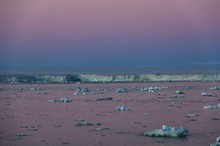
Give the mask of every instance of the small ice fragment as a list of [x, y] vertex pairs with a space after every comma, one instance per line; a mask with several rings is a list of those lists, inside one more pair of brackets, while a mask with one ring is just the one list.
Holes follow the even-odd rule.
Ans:
[[123, 106], [117, 106], [115, 109], [119, 111], [129, 111], [131, 109]]
[[117, 88], [115, 91], [118, 93], [124, 93], [129, 91], [125, 88]]

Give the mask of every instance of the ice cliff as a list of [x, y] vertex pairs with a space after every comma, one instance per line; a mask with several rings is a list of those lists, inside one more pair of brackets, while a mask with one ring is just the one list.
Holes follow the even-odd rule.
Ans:
[[89, 74], [69, 75], [71, 74], [65, 75], [53, 75], [47, 74], [49, 75], [45, 75], [39, 74], [41, 75], [0, 75], [0, 83], [64, 83], [85, 82], [153, 82], [180, 81], [220, 81], [220, 74], [186, 74], [182, 75], [174, 74], [137, 74], [117, 75], [96, 74]]

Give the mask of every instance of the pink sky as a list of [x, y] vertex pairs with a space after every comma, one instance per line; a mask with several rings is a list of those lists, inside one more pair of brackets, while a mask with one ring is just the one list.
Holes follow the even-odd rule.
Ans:
[[[13, 65], [21, 66], [28, 61], [33, 64], [41, 63], [33, 60], [40, 56], [45, 61], [50, 60], [55, 63], [63, 60], [63, 64], [70, 62], [83, 62], [81, 66], [91, 66], [91, 63], [98, 65], [115, 65], [110, 62], [114, 58], [119, 62], [128, 62], [120, 65], [134, 65], [131, 63], [136, 61], [136, 65], [144, 65], [143, 61], [155, 61], [158, 55], [160, 57], [159, 61], [171, 61], [168, 59], [175, 59], [178, 54], [183, 62], [185, 57], [194, 61], [215, 61], [220, 52], [220, 0], [136, 0], [62, 0], [20, 0], [16, 1], [8, 0], [0, 1], [0, 38], [1, 54], [2, 66]], [[106, 58], [106, 63], [100, 64], [101, 61]], [[82, 56], [88, 58], [83, 61]], [[136, 59], [139, 55], [141, 59]], [[78, 64], [71, 63], [73, 66]]]

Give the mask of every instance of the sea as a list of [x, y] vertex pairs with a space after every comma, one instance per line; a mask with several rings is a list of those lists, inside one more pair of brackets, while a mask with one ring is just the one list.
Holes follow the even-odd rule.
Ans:
[[0, 67], [0, 75], [13, 75], [17, 74], [24, 75], [47, 74], [59, 75], [62, 74], [103, 74], [112, 75], [112, 74], [116, 75], [123, 74], [219, 74], [220, 72], [220, 63], [204, 63], [202, 64], [193, 64], [173, 65], [159, 65], [139, 66], [132, 66], [128, 67], [124, 66], [118, 67]]

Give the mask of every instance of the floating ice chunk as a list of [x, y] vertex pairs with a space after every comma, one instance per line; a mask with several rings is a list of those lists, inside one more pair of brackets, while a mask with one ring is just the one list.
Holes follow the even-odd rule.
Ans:
[[47, 101], [51, 102], [49, 103], [58, 102], [60, 101], [58, 100], [56, 100], [52, 99]]
[[189, 131], [185, 128], [181, 127], [179, 128], [171, 127], [164, 125], [163, 124], [161, 129], [157, 129], [150, 131], [146, 131], [144, 134], [144, 136], [155, 137], [170, 137], [179, 138], [186, 137], [188, 135]]
[[83, 88], [79, 87], [75, 90], [74, 95], [85, 95], [88, 91], [89, 93], [89, 89], [87, 88]]
[[220, 143], [220, 136], [216, 138], [216, 142]]
[[184, 94], [184, 92], [179, 90], [178, 91], [177, 89], [176, 94]]
[[74, 91], [74, 95], [85, 95], [87, 93], [75, 92]]
[[220, 136], [216, 138], [216, 143], [214, 144], [210, 144], [210, 146], [220, 146]]
[[129, 111], [131, 109], [123, 106], [117, 106], [115, 109], [119, 111]]
[[144, 116], [149, 116], [149, 114], [148, 113], [144, 113]]
[[61, 102], [72, 102], [72, 99], [71, 99], [67, 97], [63, 97], [58, 101]]
[[16, 135], [16, 139], [21, 139], [21, 137], [30, 136], [27, 134], [21, 133], [17, 133]]
[[199, 116], [192, 113], [188, 114], [187, 113], [187, 117], [190, 117], [188, 118], [193, 117], [197, 117]]
[[124, 93], [129, 91], [125, 88], [117, 88], [116, 91], [118, 93]]
[[29, 91], [42, 90], [38, 87], [34, 88], [29, 88]]
[[21, 133], [17, 133], [16, 136], [21, 137], [26, 136], [30, 136], [27, 134]]
[[84, 93], [89, 92], [89, 89], [87, 88], [83, 88], [79, 87], [74, 91]]
[[101, 97], [96, 100], [101, 101], [106, 101], [113, 100], [113, 98], [111, 97]]
[[47, 95], [49, 93], [47, 92], [41, 92], [37, 94], [41, 95]]
[[212, 96], [212, 94], [207, 92], [203, 92], [202, 91], [201, 96]]
[[20, 128], [28, 128], [28, 125], [21, 125]]
[[207, 105], [202, 108], [204, 109], [220, 109], [220, 104], [216, 104], [218, 105]]
[[75, 127], [87, 126], [91, 126], [96, 125], [92, 123], [84, 120], [79, 119], [77, 125], [76, 123]]
[[220, 86], [213, 86], [215, 87], [210, 87], [210, 90], [220, 90]]
[[71, 101], [73, 100], [68, 97], [63, 97], [59, 100], [54, 99], [48, 101], [52, 103], [55, 102], [73, 102]]
[[141, 88], [140, 90], [142, 91], [155, 92], [159, 91], [163, 89], [167, 89], [169, 87], [165, 87], [163, 86], [161, 87], [149, 87]]

